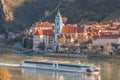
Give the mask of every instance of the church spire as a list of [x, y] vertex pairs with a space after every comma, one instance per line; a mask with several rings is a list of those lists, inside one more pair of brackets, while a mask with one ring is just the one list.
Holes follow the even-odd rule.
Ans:
[[54, 50], [56, 50], [56, 48], [58, 45], [57, 37], [61, 35], [61, 32], [64, 25], [62, 19], [62, 17], [59, 10], [58, 11], [58, 12], [55, 18], [55, 22], [54, 31], [55, 31], [54, 35], [53, 46]]
[[55, 30], [59, 36], [61, 33], [61, 31], [64, 25], [62, 19], [62, 17], [59, 10], [58, 11], [58, 12], [55, 18]]
[[60, 17], [61, 17], [60, 10], [58, 8], [57, 16]]

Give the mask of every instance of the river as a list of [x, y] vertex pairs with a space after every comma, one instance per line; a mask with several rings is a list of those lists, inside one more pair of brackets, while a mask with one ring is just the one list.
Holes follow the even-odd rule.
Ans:
[[[27, 56], [23, 55], [13, 54], [9, 52], [5, 52], [7, 53], [1, 53], [0, 56], [0, 63], [18, 64], [20, 64], [23, 60], [28, 59], [44, 59], [42, 60], [46, 59], [49, 60], [53, 61], [51, 60], [63, 61], [67, 61], [77, 63], [77, 62], [86, 63], [92, 63], [96, 65], [100, 65], [101, 66], [101, 70], [100, 74], [96, 75], [85, 74], [79, 73], [81, 74], [76, 73], [60, 72], [51, 71], [45, 70], [33, 69], [25, 68], [21, 68], [5, 67], [6, 68], [7, 68], [11, 76], [11, 80], [120, 80], [120, 60], [118, 57], [117, 59], [111, 58], [90, 58], [92, 59], [82, 58], [81, 59], [77, 58], [78, 59], [73, 58], [69, 59], [70, 58], [47, 58], [36, 56], [32, 57], [34, 56]], [[3, 67], [4, 66], [0, 66], [2, 69]]]

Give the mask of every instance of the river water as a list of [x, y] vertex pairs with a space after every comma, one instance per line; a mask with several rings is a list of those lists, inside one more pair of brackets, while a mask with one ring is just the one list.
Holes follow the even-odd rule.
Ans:
[[[79, 73], [81, 74], [76, 73], [62, 72], [58, 72], [46, 70], [33, 69], [25, 68], [21, 68], [5, 67], [6, 68], [7, 68], [10, 73], [11, 77], [11, 80], [120, 80], [120, 59], [106, 58], [108, 59], [102, 58], [94, 58], [88, 59], [84, 58], [78, 59], [79, 58], [75, 59], [71, 58], [73, 59], [63, 58], [45, 58], [37, 56], [30, 56], [20, 55], [9, 53], [3, 53], [1, 54], [0, 55], [0, 63], [1, 63], [18, 64], [22, 62], [23, 60], [28, 59], [43, 59], [43, 60], [45, 59], [53, 61], [53, 60], [62, 61], [68, 61], [74, 63], [79, 63], [77, 62], [86, 63], [92, 63], [96, 65], [100, 65], [101, 66], [101, 70], [100, 74], [96, 75], [85, 74]], [[0, 66], [2, 69], [3, 67], [4, 66]]]

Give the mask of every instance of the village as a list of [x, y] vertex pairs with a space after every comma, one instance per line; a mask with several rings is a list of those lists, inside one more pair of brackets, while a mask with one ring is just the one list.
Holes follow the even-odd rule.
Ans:
[[[10, 32], [8, 33], [7, 42], [11, 43], [16, 41], [21, 42], [23, 48], [26, 49], [31, 49], [29, 50], [35, 52], [60, 53], [73, 53], [83, 54], [81, 53], [88, 54], [96, 54], [109, 55], [113, 55], [120, 54], [120, 19], [112, 20], [108, 22], [110, 23], [104, 22], [90, 22], [83, 24], [65, 24], [62, 17], [60, 13], [60, 11], [59, 10], [55, 18], [55, 23], [52, 23], [48, 21], [41, 22], [43, 21], [36, 22], [28, 29], [27, 29], [22, 32], [15, 32], [17, 33]], [[5, 41], [5, 34], [0, 34], [0, 42]], [[17, 47], [17, 44], [14, 46]]]

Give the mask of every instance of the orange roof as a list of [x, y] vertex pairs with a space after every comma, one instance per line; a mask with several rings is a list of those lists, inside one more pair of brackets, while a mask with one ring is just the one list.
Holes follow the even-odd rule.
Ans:
[[43, 35], [43, 30], [40, 29], [36, 31], [35, 35]]
[[35, 35], [43, 35], [50, 36], [54, 36], [54, 31], [52, 30], [42, 30], [40, 29], [36, 31]]
[[48, 21], [44, 22], [38, 22], [33, 26], [38, 27], [53, 27], [52, 23], [48, 22]]
[[87, 33], [88, 36], [92, 36], [92, 33]]
[[103, 35], [103, 33], [99, 35], [95, 35], [93, 38], [95, 39], [100, 38], [119, 38], [120, 36], [119, 34], [111, 34], [113, 33], [109, 34], [105, 33]]
[[112, 35], [117, 33], [111, 32], [99, 32], [100, 35]]
[[107, 30], [118, 30], [120, 28], [118, 27], [115, 26], [111, 27], [107, 27]]
[[80, 27], [69, 25], [67, 25], [63, 27], [62, 31], [63, 35], [65, 33], [77, 33], [75, 32], [80, 33], [87, 33], [87, 29], [84, 27]]

